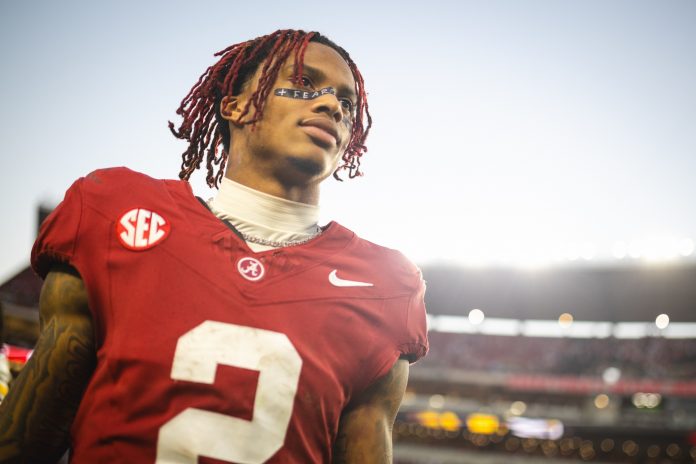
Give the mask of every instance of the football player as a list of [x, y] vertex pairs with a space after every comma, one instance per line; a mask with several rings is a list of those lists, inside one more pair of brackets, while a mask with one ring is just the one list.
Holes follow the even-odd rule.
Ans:
[[[425, 355], [427, 348], [423, 282], [419, 270], [399, 253], [364, 240], [335, 222], [318, 226], [319, 184], [329, 176], [360, 176], [360, 161], [371, 122], [362, 76], [347, 52], [319, 33], [283, 30], [223, 49], [219, 61], [207, 69], [180, 105], [181, 125], [169, 124], [175, 136], [188, 141], [179, 180], [157, 180], [125, 168], [101, 169], [77, 180], [42, 227], [32, 252], [32, 266], [45, 280], [40, 299], [41, 334], [33, 355], [3, 403], [0, 413], [0, 461], [5, 462], [53, 462], [69, 448], [72, 462], [185, 463], [209, 462], [260, 463], [392, 462], [391, 428], [406, 386], [409, 364]], [[207, 202], [194, 197], [187, 179], [205, 160], [209, 185], [220, 187], [216, 196]]]

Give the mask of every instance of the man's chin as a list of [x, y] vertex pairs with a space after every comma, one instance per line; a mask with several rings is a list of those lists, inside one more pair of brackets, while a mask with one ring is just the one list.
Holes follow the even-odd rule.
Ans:
[[325, 172], [326, 166], [325, 160], [312, 157], [296, 157], [292, 156], [287, 158], [287, 162], [290, 168], [305, 176], [312, 178], [322, 175]]

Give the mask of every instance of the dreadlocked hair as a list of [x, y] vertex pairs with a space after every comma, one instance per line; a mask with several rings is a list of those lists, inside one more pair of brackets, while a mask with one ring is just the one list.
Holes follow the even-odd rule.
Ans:
[[[326, 37], [316, 32], [305, 32], [301, 30], [279, 30], [273, 33], [227, 47], [214, 55], [222, 57], [204, 72], [183, 100], [176, 112], [183, 120], [178, 128], [170, 120], [169, 127], [175, 137], [188, 141], [189, 145], [182, 155], [182, 163], [179, 177], [187, 181], [193, 172], [200, 167], [205, 157], [207, 172], [206, 180], [209, 187], [218, 187], [223, 177], [230, 147], [230, 131], [227, 121], [220, 115], [220, 104], [223, 97], [237, 95], [263, 62], [257, 87], [238, 118], [237, 124], [254, 126], [262, 118], [266, 101], [278, 76], [279, 71], [290, 55], [294, 53], [294, 82], [302, 80], [304, 55], [309, 42], [315, 42], [327, 45], [339, 53], [348, 65], [354, 77], [357, 100], [350, 140], [342, 157], [343, 162], [334, 173], [335, 179], [340, 180], [339, 171], [347, 169], [349, 178], [361, 176], [360, 158], [367, 150], [365, 142], [372, 124], [362, 75], [346, 51]], [[253, 107], [253, 116], [249, 116]]]

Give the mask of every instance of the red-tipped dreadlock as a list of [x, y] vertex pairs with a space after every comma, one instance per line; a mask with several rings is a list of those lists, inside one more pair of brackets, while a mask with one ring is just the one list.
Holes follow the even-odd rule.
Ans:
[[[253, 125], [262, 118], [265, 104], [282, 66], [293, 51], [295, 60], [294, 71], [296, 83], [301, 81], [305, 49], [310, 42], [317, 42], [331, 47], [342, 56], [350, 68], [354, 78], [357, 102], [350, 140], [342, 157], [343, 163], [334, 173], [334, 177], [339, 180], [338, 172], [343, 169], [348, 170], [349, 179], [360, 176], [360, 158], [367, 150], [365, 143], [372, 123], [362, 76], [357, 67], [345, 50], [317, 32], [306, 32], [299, 30], [279, 30], [271, 34], [231, 46], [215, 54], [222, 57], [204, 72], [181, 103], [176, 112], [184, 118], [178, 130], [171, 121], [169, 127], [175, 137], [189, 141], [189, 146], [182, 156], [180, 179], [188, 180], [193, 172], [199, 168], [205, 156], [207, 169], [206, 183], [211, 187], [218, 186], [223, 177], [228, 156], [230, 131], [227, 122], [219, 114], [222, 97], [237, 95], [263, 61], [263, 66], [257, 87], [241, 113], [237, 123]], [[254, 108], [253, 117], [243, 120], [250, 112], [252, 104]], [[217, 151], [222, 142], [223, 150]]]

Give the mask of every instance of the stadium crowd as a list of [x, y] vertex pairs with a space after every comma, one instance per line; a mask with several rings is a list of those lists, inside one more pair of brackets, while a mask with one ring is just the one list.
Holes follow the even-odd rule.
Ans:
[[647, 379], [689, 380], [696, 377], [696, 339], [676, 339], [656, 338], [626, 339], [606, 338], [602, 339], [554, 338], [430, 332], [430, 353], [422, 363], [424, 367], [439, 367], [463, 369], [473, 371], [554, 375], [601, 376], [608, 367], [620, 368], [622, 378]]

